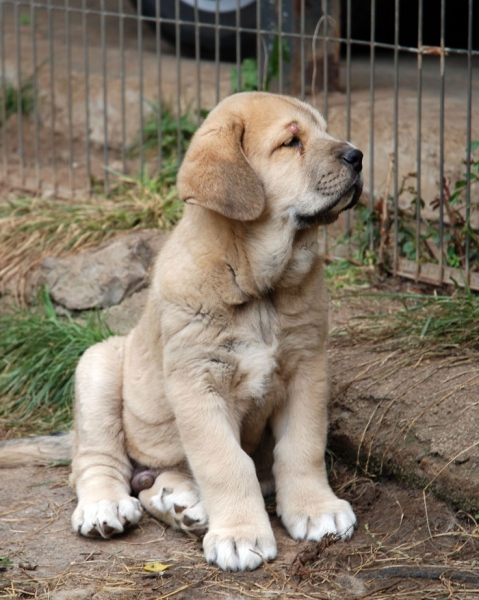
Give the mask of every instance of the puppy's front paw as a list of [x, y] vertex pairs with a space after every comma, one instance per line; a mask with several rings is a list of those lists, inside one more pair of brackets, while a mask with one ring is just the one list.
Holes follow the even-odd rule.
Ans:
[[264, 560], [268, 561], [276, 558], [277, 548], [275, 539], [271, 529], [264, 531], [264, 527], [255, 528], [254, 525], [230, 529], [224, 528], [210, 530], [204, 538], [203, 546], [207, 562], [216, 564], [222, 569], [226, 571], [253, 570], [260, 566]]
[[356, 517], [348, 501], [341, 500], [332, 495], [327, 498], [303, 503], [295, 510], [294, 506], [282, 508], [280, 515], [286, 528], [293, 539], [302, 540], [318, 541], [326, 535], [331, 534], [335, 535], [344, 541], [350, 539], [353, 533], [356, 522]]
[[72, 515], [72, 526], [75, 531], [87, 537], [99, 537], [108, 538], [112, 536], [123, 532], [126, 527], [137, 524], [141, 518], [142, 512], [141, 506], [137, 498], [127, 497], [117, 501], [103, 500], [98, 502], [88, 503], [80, 503]]

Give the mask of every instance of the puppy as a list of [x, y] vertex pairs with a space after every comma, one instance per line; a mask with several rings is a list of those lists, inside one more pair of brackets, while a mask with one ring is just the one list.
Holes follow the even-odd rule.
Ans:
[[[324, 458], [327, 430], [327, 297], [317, 243], [318, 227], [335, 221], [340, 213], [356, 205], [362, 189], [362, 152], [328, 135], [324, 119], [310, 106], [291, 97], [252, 92], [229, 96], [212, 111], [193, 138], [178, 175], [178, 192], [185, 205], [184, 216], [165, 244], [157, 260], [146, 308], [138, 324], [127, 337], [113, 337], [86, 350], [76, 370], [75, 426], [71, 480], [79, 499], [72, 518], [73, 528], [83, 535], [109, 537], [140, 521], [142, 506], [156, 517], [191, 535], [203, 535], [205, 558], [225, 570], [253, 569], [276, 556], [276, 544], [261, 492], [276, 490], [277, 512], [292, 538], [317, 541], [330, 532], [348, 540], [356, 520], [350, 505], [334, 495], [328, 483]], [[147, 485], [140, 471], [149, 468]], [[140, 498], [132, 497], [132, 480]]]

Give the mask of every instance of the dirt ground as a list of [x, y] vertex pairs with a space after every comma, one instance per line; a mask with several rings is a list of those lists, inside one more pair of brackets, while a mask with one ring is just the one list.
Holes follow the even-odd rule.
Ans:
[[[269, 507], [278, 545], [278, 559], [253, 572], [243, 573], [223, 573], [218, 568], [205, 565], [200, 543], [164, 527], [148, 515], [144, 516], [138, 527], [113, 540], [101, 541], [82, 538], [71, 531], [70, 517], [74, 504], [74, 494], [67, 481], [68, 468], [24, 468], [2, 472], [2, 491], [0, 499], [0, 556], [8, 556], [8, 562], [0, 571], [0, 598], [41, 598], [55, 600], [85, 600], [136, 599], [141, 600], [219, 598], [234, 600], [253, 598], [291, 599], [295, 598], [334, 599], [359, 598], [476, 599], [479, 588], [477, 561], [479, 542], [477, 527], [468, 517], [433, 498], [393, 482], [365, 477], [330, 456], [333, 488], [352, 503], [358, 517], [357, 531], [349, 543], [317, 544], [291, 541], [274, 515], [274, 505]], [[158, 575], [144, 568], [158, 562], [169, 567]]]

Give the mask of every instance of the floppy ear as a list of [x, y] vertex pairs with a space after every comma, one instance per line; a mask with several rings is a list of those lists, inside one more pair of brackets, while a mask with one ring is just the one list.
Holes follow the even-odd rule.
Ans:
[[244, 124], [239, 119], [232, 122], [223, 121], [216, 127], [205, 122], [195, 135], [186, 154], [178, 175], [178, 188], [180, 199], [188, 203], [196, 204], [236, 220], [245, 221], [257, 219], [263, 213], [265, 202], [263, 187], [242, 149], [242, 139], [244, 132]]

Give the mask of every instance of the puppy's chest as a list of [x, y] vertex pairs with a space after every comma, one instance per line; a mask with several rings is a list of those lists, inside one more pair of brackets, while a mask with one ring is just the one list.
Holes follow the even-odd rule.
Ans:
[[262, 404], [282, 395], [284, 387], [280, 370], [281, 356], [281, 341], [282, 335], [280, 321], [272, 303], [267, 301], [258, 301], [239, 309], [232, 325], [224, 332], [219, 341], [216, 355], [213, 359], [211, 372], [219, 392], [241, 402], [245, 407], [251, 403]]

